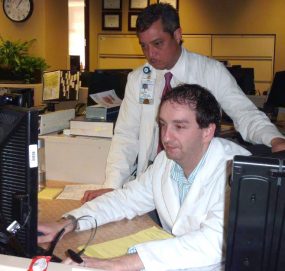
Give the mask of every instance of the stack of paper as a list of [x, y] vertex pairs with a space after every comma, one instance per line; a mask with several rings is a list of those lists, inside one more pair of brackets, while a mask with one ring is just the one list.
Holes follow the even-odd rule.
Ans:
[[[87, 256], [101, 258], [109, 258], [121, 256], [127, 254], [129, 248], [137, 244], [149, 241], [156, 240], [161, 240], [166, 239], [173, 238], [173, 236], [164, 230], [154, 226], [153, 227], [143, 230], [131, 235], [121, 238], [90, 246], [86, 247], [85, 253]], [[78, 248], [82, 250], [82, 247]]]

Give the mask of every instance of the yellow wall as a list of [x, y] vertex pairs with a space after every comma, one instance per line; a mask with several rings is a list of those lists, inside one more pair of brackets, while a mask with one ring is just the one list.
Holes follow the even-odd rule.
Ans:
[[[276, 34], [275, 71], [281, 70], [285, 70], [285, 52], [284, 48], [285, 40], [285, 0], [240, 0], [236, 1], [222, 0], [179, 0], [179, 11], [183, 33], [190, 34]], [[10, 21], [6, 18], [1, 7], [0, 14], [0, 33], [4, 38], [11, 39], [29, 39], [36, 38], [37, 42], [32, 49], [32, 53], [46, 58], [52, 69], [68, 67], [68, 13], [67, 0], [34, 0], [34, 4], [35, 8], [32, 17], [26, 22], [17, 24]], [[101, 28], [101, 0], [90, 0], [90, 70], [95, 69], [97, 64], [97, 37], [98, 33], [102, 33]], [[109, 31], [104, 33], [128, 33], [128, 6], [129, 0], [123, 0], [123, 18], [122, 31]], [[151, 4], [157, 0], [151, 0]]]
[[4, 39], [17, 40], [30, 40], [35, 38], [36, 41], [30, 51], [31, 54], [45, 58], [51, 69], [58, 69], [56, 68], [66, 69], [68, 65], [67, 57], [68, 53], [68, 11], [67, 0], [34, 0], [34, 10], [32, 16], [27, 21], [20, 23], [16, 23], [9, 20], [5, 15], [2, 8], [2, 4], [1, 2], [0, 19], [0, 34]]

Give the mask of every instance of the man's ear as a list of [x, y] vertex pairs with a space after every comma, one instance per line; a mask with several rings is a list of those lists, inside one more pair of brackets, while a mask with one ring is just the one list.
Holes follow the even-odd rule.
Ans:
[[180, 44], [182, 40], [182, 30], [180, 27], [178, 28], [174, 31], [174, 35], [173, 35], [175, 40], [176, 40], [178, 44]]
[[211, 122], [207, 128], [203, 128], [203, 138], [207, 141], [211, 141], [211, 140], [214, 136], [216, 128], [216, 124], [212, 123]]

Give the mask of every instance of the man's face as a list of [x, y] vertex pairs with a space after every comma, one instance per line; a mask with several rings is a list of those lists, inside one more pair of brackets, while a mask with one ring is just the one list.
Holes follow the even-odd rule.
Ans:
[[181, 35], [181, 30], [180, 28], [175, 31], [173, 37], [169, 33], [165, 33], [160, 19], [152, 24], [150, 28], [143, 32], [138, 34], [139, 41], [144, 54], [150, 64], [157, 69], [161, 70], [166, 69], [170, 69], [174, 66], [178, 59], [181, 53], [181, 47], [179, 44], [182, 38]]
[[208, 128], [199, 128], [199, 127], [196, 121], [196, 112], [187, 105], [185, 104], [179, 104], [172, 101], [167, 101], [160, 107], [159, 119], [161, 140], [168, 158], [177, 162], [184, 170], [184, 172], [192, 171], [193, 170], [192, 166], [197, 164], [200, 160], [205, 152], [213, 136], [215, 129], [215, 124], [210, 124]]

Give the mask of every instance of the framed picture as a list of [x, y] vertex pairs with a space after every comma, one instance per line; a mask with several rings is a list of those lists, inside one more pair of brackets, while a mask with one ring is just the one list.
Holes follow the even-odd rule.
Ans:
[[150, 1], [151, 0], [129, 0], [129, 9], [132, 10], [144, 9], [145, 8], [149, 5]]
[[158, 0], [158, 3], [166, 3], [171, 4], [174, 8], [178, 10], [178, 0]]
[[135, 31], [136, 29], [136, 22], [139, 12], [129, 12], [128, 15], [128, 30], [131, 31]]
[[102, 0], [102, 9], [105, 10], [121, 10], [122, 6], [122, 0]]
[[122, 16], [120, 12], [105, 12], [103, 13], [102, 14], [102, 30], [121, 30], [122, 26]]

